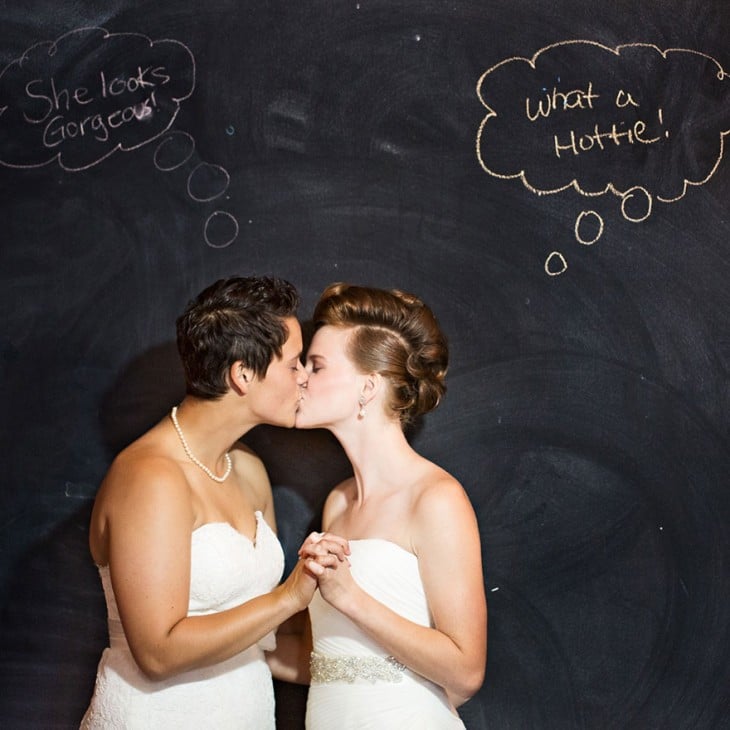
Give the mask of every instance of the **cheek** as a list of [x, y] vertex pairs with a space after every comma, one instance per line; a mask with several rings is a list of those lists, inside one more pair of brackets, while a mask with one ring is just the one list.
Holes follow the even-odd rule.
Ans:
[[277, 377], [275, 388], [272, 389], [272, 399], [274, 398], [279, 401], [288, 401], [296, 396], [298, 386], [294, 377], [289, 377], [290, 373], [288, 372]]
[[308, 384], [306, 392], [309, 399], [321, 407], [330, 409], [349, 402], [351, 400], [350, 389], [347, 384], [340, 379], [331, 379], [323, 378], [321, 379], [314, 379]]
[[307, 385], [307, 391], [310, 395], [318, 398], [326, 394], [330, 393], [334, 390], [331, 379], [313, 374], [310, 378]]

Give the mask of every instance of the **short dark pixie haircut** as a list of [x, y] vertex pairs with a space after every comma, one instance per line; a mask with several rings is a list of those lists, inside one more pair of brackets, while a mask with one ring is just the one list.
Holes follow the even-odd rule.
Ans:
[[202, 291], [187, 307], [176, 323], [178, 349], [184, 370], [187, 394], [201, 399], [214, 400], [221, 398], [229, 388], [227, 373], [233, 363], [240, 361], [263, 380], [273, 359], [280, 356], [289, 333], [283, 318], [295, 316], [299, 301], [298, 293], [292, 284], [282, 279], [271, 277], [232, 277], [219, 280]]

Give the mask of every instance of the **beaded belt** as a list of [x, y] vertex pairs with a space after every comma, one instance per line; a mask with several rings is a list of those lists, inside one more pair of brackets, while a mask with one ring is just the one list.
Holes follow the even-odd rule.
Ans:
[[383, 658], [375, 656], [327, 656], [313, 652], [310, 659], [311, 683], [327, 683], [341, 681], [352, 683], [359, 678], [372, 682], [380, 681], [389, 682], [401, 682], [406, 667], [391, 656]]

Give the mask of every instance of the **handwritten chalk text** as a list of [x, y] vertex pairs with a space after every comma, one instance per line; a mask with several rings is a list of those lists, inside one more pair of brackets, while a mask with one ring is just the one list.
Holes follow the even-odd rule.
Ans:
[[645, 122], [638, 120], [627, 129], [621, 130], [622, 123], [612, 123], [606, 131], [601, 131], [600, 125], [596, 123], [592, 131], [585, 134], [578, 134], [572, 129], [565, 140], [559, 140], [558, 134], [553, 136], [555, 156], [560, 158], [562, 153], [571, 152], [574, 156], [594, 149], [603, 150], [612, 143], [617, 147], [623, 144], [642, 144], [647, 145], [655, 143], [663, 139], [663, 135], [652, 137], [646, 137], [647, 126]]
[[172, 39], [153, 40], [140, 33], [110, 33], [102, 28], [86, 27], [72, 30], [54, 40], [35, 43], [0, 71], [0, 167], [29, 168], [42, 166], [55, 159], [63, 170], [76, 171], [88, 169], [119, 151], [127, 153], [161, 137], [172, 127], [182, 102], [190, 97], [195, 87], [195, 58], [185, 45]]
[[579, 109], [594, 109], [593, 102], [600, 97], [593, 92], [593, 85], [590, 81], [585, 91], [578, 89], [565, 92], [558, 91], [557, 87], [554, 87], [552, 93], [546, 95], [544, 99], [538, 100], [536, 111], [531, 111], [530, 97], [526, 97], [526, 114], [532, 123], [541, 117], [547, 118], [555, 111], [565, 111]]
[[[702, 51], [685, 48], [663, 48], [649, 43], [627, 43], [612, 47], [590, 40], [573, 39], [554, 42], [529, 55], [517, 55], [502, 59], [483, 72], [476, 83], [477, 96], [486, 110], [476, 133], [476, 157], [485, 173], [500, 180], [519, 180], [528, 191], [539, 196], [572, 191], [589, 199], [611, 194], [619, 200], [622, 219], [638, 224], [650, 217], [655, 201], [667, 204], [680, 201], [691, 188], [706, 184], [720, 167], [729, 133], [722, 105], [727, 96], [730, 75], [716, 59]], [[595, 210], [583, 210], [575, 219], [574, 238], [580, 245], [594, 245], [604, 234], [604, 218]], [[555, 277], [567, 270], [567, 260], [560, 251], [552, 251], [545, 260], [545, 273]]]
[[109, 138], [111, 129], [116, 129], [135, 120], [139, 121], [147, 119], [151, 116], [156, 105], [155, 95], [153, 91], [151, 96], [141, 102], [114, 111], [106, 115], [98, 113], [86, 117], [80, 121], [64, 121], [63, 115], [56, 115], [47, 124], [43, 133], [43, 143], [45, 147], [50, 148], [56, 147], [68, 139], [72, 139], [90, 134], [97, 142], [106, 142]]
[[[133, 74], [108, 77], [103, 70], [99, 71], [96, 86], [93, 90], [86, 86], [67, 88], [59, 87], [53, 75], [49, 79], [35, 78], [26, 83], [24, 91], [30, 105], [23, 113], [23, 119], [30, 124], [45, 124], [41, 141], [45, 147], [51, 149], [68, 140], [88, 136], [99, 142], [107, 142], [111, 131], [131, 122], [149, 119], [157, 106], [157, 102], [154, 89], [170, 82], [171, 78], [163, 65], [154, 67], [138, 67]], [[77, 112], [87, 105], [100, 100], [121, 99], [122, 95], [138, 95], [139, 90], [150, 91], [147, 97], [105, 113], [96, 112], [77, 119], [67, 120], [65, 115]]]

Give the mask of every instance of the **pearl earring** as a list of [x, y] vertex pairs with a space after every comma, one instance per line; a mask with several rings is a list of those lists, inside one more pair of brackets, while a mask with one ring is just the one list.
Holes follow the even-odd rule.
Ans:
[[364, 418], [366, 414], [365, 405], [365, 400], [363, 396], [361, 396], [358, 401], [359, 408], [358, 417], [360, 418]]

